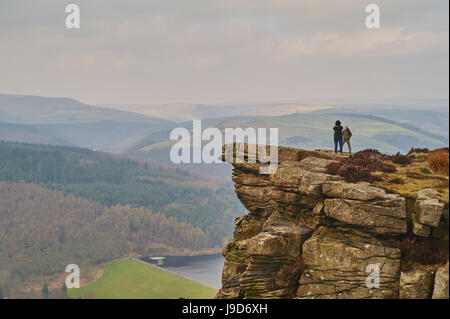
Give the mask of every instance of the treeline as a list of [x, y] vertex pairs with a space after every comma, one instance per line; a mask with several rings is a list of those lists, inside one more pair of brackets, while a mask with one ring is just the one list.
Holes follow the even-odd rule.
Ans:
[[63, 272], [67, 264], [89, 265], [96, 264], [126, 255], [132, 252], [146, 254], [154, 247], [166, 247], [186, 249], [203, 249], [211, 245], [208, 235], [200, 229], [189, 224], [151, 211], [147, 208], [116, 205], [109, 208], [92, 201], [70, 195], [66, 196], [61, 192], [49, 190], [35, 184], [0, 182], [0, 287], [4, 293], [29, 278]]
[[231, 234], [233, 230], [233, 220], [238, 216], [245, 215], [246, 211], [237, 198], [231, 185], [222, 186], [216, 189], [194, 186], [197, 178], [180, 169], [171, 171], [162, 169], [158, 166], [153, 166], [133, 160], [121, 158], [104, 153], [69, 147], [62, 147], [0, 142], [0, 180], [12, 182], [24, 181], [28, 183], [36, 183], [52, 190], [60, 190], [66, 195], [70, 194], [91, 200], [108, 207], [112, 207], [119, 204], [134, 207], [147, 207], [151, 210], [201, 228], [208, 238], [208, 244], [212, 247], [221, 247]]
[[105, 153], [76, 148], [4, 142], [0, 141], [0, 179], [8, 181], [19, 181], [45, 183], [60, 183], [64, 184], [79, 183], [88, 183], [101, 181], [116, 184], [133, 181], [137, 175], [156, 177], [170, 177], [178, 180], [195, 180], [195, 177], [189, 179], [189, 174], [182, 170], [176, 170], [175, 174], [165, 171], [159, 166], [151, 166], [146, 163], [141, 164], [135, 160], [120, 158]]

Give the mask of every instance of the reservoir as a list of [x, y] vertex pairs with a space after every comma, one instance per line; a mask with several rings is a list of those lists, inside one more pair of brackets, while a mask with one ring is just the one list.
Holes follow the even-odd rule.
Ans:
[[158, 265], [158, 260], [152, 260], [151, 257], [142, 257], [140, 259], [148, 263], [157, 265], [162, 268], [166, 269], [181, 275], [204, 283], [217, 288], [217, 289], [221, 288], [221, 282], [222, 270], [225, 259], [221, 254], [208, 254], [210, 255], [187, 256], [163, 256], [165, 257], [162, 263]]

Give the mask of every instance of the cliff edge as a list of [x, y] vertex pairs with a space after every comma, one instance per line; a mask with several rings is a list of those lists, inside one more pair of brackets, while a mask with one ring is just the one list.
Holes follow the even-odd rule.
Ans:
[[[429, 173], [425, 179], [406, 173], [423, 167], [423, 155], [411, 154], [412, 162], [407, 165], [394, 164], [388, 159], [382, 160], [395, 168], [389, 174], [381, 173], [375, 182], [349, 182], [344, 177], [326, 173], [331, 163], [338, 163], [349, 156], [321, 150], [309, 151], [284, 147], [278, 147], [278, 169], [272, 174], [260, 174], [260, 163], [248, 163], [248, 144], [234, 144], [233, 155], [240, 160], [233, 160], [233, 179], [237, 196], [248, 210], [249, 214], [236, 219], [234, 235], [223, 250], [225, 261], [222, 277], [222, 287], [215, 298], [448, 298], [448, 178]], [[388, 180], [401, 173], [410, 176], [399, 185]]]

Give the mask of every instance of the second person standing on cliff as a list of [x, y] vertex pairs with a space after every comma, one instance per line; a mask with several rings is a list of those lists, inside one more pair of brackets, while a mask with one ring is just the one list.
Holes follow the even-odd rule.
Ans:
[[339, 151], [342, 152], [343, 148], [343, 139], [342, 141], [343, 133], [343, 127], [341, 126], [341, 122], [338, 120], [337, 120], [333, 129], [334, 131], [334, 137], [335, 153], [337, 153], [338, 143], [339, 145]]
[[350, 155], [351, 153], [351, 148], [350, 139], [352, 135], [352, 134], [348, 126], [345, 126], [342, 136], [343, 140], [343, 145], [347, 144]]

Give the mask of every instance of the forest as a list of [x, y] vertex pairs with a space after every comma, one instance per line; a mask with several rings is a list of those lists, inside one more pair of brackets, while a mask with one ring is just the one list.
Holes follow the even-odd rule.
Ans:
[[61, 272], [67, 264], [92, 265], [111, 260], [134, 253], [149, 254], [155, 249], [164, 249], [168, 252], [188, 250], [193, 251], [208, 248], [221, 247], [231, 235], [234, 217], [245, 214], [245, 209], [235, 197], [235, 193], [229, 184], [210, 181], [180, 169], [167, 168], [147, 162], [143, 162], [79, 148], [0, 142], [0, 287], [4, 294], [29, 278]]

